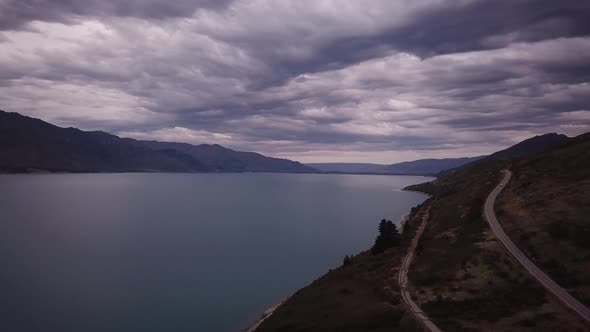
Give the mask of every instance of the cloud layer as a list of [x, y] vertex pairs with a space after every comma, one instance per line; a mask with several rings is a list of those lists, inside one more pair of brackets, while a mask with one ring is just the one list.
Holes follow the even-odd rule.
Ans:
[[102, 130], [138, 138], [219, 144], [304, 161], [358, 161], [391, 162], [426, 157], [465, 156], [491, 152], [538, 133], [557, 132], [573, 135], [590, 131], [590, 5], [583, 1], [507, 0], [471, 0], [363, 1], [328, 0], [142, 1], [0, 0], [0, 108], [42, 118], [60, 125]]

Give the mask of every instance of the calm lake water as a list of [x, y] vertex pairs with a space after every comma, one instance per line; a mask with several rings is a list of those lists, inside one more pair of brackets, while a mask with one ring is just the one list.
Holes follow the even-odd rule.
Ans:
[[397, 220], [426, 198], [421, 194], [400, 191], [404, 186], [429, 180], [423, 177], [395, 176], [243, 173], [239, 174], [106, 174], [0, 175], [0, 331], [169, 331], [214, 332], [238, 331], [257, 319], [265, 309], [341, 263], [344, 255], [358, 253], [371, 245], [377, 232], [378, 221], [383, 218]]

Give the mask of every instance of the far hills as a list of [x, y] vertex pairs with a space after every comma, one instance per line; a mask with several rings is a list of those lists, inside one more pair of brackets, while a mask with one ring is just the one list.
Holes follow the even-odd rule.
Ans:
[[99, 131], [84, 131], [74, 128], [62, 128], [43, 121], [18, 114], [0, 111], [0, 172], [32, 172], [39, 171], [62, 172], [291, 172], [295, 173], [316, 172], [313, 168], [291, 160], [266, 157], [258, 153], [235, 151], [218, 145], [174, 143], [138, 140], [120, 137]]
[[398, 163], [389, 165], [360, 163], [308, 163], [307, 165], [317, 169], [323, 172], [332, 173], [367, 174], [417, 175], [436, 175], [442, 171], [459, 167], [471, 162], [478, 160], [485, 156], [479, 156], [477, 157], [456, 158], [434, 159], [423, 159], [412, 161]]
[[486, 156], [464, 158], [424, 159], [387, 165], [360, 163], [315, 163], [306, 165], [292, 160], [267, 157], [258, 153], [237, 151], [215, 144], [205, 144], [195, 145], [183, 143], [137, 140], [129, 138], [123, 138], [101, 131], [84, 131], [74, 128], [62, 128], [37, 119], [0, 110], [0, 172], [12, 172], [16, 173], [45, 171], [52, 172], [272, 172], [411, 175], [439, 176], [453, 169], [482, 160], [511, 158], [542, 150], [569, 140], [565, 135], [551, 134], [535, 137], [520, 143], [508, 149]]
[[423, 175], [438, 176], [443, 175], [446, 171], [461, 167], [467, 164], [481, 160], [500, 160], [514, 158], [541, 151], [564, 143], [568, 141], [568, 137], [560, 134], [551, 133], [543, 135], [532, 137], [504, 150], [502, 150], [487, 156], [483, 155], [474, 157], [435, 159], [423, 159], [398, 163], [389, 165], [364, 163], [308, 163], [307, 165], [326, 173], [359, 174], [380, 174], [403, 175]]

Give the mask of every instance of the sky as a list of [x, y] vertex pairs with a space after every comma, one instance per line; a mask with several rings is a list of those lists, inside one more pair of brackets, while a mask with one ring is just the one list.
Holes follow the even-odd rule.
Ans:
[[362, 162], [391, 163], [413, 159], [474, 156], [493, 152], [538, 134], [557, 132], [572, 136], [590, 131], [590, 1], [576, 0], [289, 0], [0, 0], [0, 109], [36, 117], [60, 126], [106, 131], [123, 137], [221, 145], [304, 162]]

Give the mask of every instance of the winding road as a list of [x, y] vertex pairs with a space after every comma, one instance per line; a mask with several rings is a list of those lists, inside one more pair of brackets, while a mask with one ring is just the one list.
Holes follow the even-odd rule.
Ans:
[[573, 297], [536, 266], [533, 262], [528, 259], [520, 249], [513, 243], [500, 226], [494, 212], [494, 206], [495, 200], [500, 192], [509, 181], [512, 175], [511, 171], [504, 170], [505, 175], [501, 182], [489, 195], [485, 203], [484, 211], [485, 217], [495, 235], [506, 248], [530, 274], [534, 277], [550, 292], [587, 322], [590, 323], [590, 309]]
[[407, 274], [413, 259], [415, 250], [418, 244], [419, 239], [424, 231], [429, 217], [429, 210], [427, 210], [423, 217], [422, 222], [413, 239], [407, 254], [403, 260], [400, 268], [398, 281], [400, 286], [402, 298], [417, 320], [423, 325], [426, 330], [433, 332], [442, 332], [428, 317], [412, 299], [408, 287], [408, 278]]

